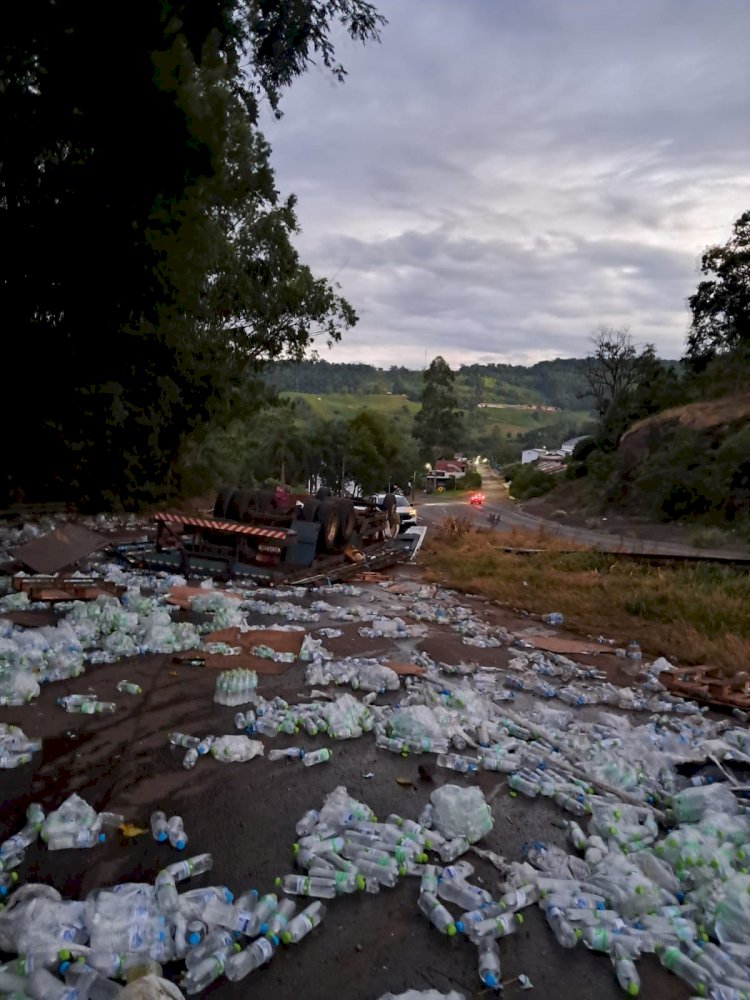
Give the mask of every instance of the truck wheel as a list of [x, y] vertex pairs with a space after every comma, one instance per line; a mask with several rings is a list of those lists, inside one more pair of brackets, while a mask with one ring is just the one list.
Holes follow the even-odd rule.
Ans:
[[397, 537], [400, 527], [400, 518], [398, 512], [396, 495], [390, 493], [385, 496], [383, 503], [383, 509], [386, 515], [387, 524], [386, 537]]
[[334, 552], [338, 547], [338, 543], [341, 521], [339, 506], [337, 502], [330, 500], [323, 502], [320, 506], [317, 513], [317, 520], [321, 525], [321, 536], [323, 546], [327, 552]]
[[356, 530], [357, 524], [357, 517], [353, 501], [339, 501], [340, 521], [339, 538], [342, 545], [347, 544]]
[[214, 506], [213, 513], [214, 517], [219, 518], [224, 518], [226, 514], [227, 505], [231, 499], [233, 494], [235, 491], [228, 487], [222, 487], [219, 492]]

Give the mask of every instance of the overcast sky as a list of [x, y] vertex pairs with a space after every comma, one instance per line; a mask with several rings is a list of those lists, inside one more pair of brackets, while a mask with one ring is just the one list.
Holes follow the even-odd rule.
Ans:
[[316, 273], [338, 281], [361, 321], [332, 352], [318, 346], [326, 360], [421, 367], [438, 353], [452, 363], [521, 362], [584, 355], [596, 324], [628, 325], [638, 343], [653, 342], [664, 357], [680, 357], [689, 320], [686, 299], [697, 287], [699, 256], [706, 245], [727, 240], [733, 222], [750, 204], [750, 0], [378, 0], [377, 7], [389, 20], [379, 45], [362, 46], [340, 39], [336, 52], [350, 74], [343, 86], [315, 66], [283, 96], [283, 120], [265, 122], [281, 192], [299, 195], [299, 250]]

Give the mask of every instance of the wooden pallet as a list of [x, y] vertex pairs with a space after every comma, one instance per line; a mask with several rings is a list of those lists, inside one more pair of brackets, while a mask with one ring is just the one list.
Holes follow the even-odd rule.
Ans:
[[676, 667], [673, 671], [660, 674], [659, 679], [671, 692], [689, 699], [717, 705], [746, 709], [750, 709], [750, 674], [742, 670], [731, 677], [720, 677], [718, 668], [703, 665], [691, 667]]
[[124, 587], [93, 578], [41, 575], [29, 576], [13, 576], [13, 586], [16, 591], [27, 593], [30, 601], [40, 601], [51, 602], [76, 600], [91, 601], [102, 595], [119, 597], [124, 591]]

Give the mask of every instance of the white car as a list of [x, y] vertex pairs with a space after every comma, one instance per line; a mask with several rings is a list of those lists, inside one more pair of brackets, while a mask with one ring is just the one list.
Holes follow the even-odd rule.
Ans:
[[397, 511], [399, 516], [400, 526], [399, 530], [402, 532], [408, 528], [417, 525], [417, 511], [406, 496], [399, 494], [390, 494], [380, 493], [369, 497], [368, 500], [384, 510], [386, 497], [391, 495], [395, 497]]

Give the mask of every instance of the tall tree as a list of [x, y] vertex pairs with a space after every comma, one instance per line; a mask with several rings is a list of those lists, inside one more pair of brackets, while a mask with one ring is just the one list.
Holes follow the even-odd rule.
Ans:
[[463, 428], [462, 412], [458, 408], [455, 395], [455, 375], [447, 363], [441, 356], [437, 356], [423, 374], [422, 406], [415, 416], [414, 427], [414, 436], [419, 441], [423, 456], [433, 462], [442, 457], [452, 456], [460, 445]]
[[18, 7], [3, 31], [0, 88], [4, 146], [0, 164], [0, 221], [9, 253], [0, 276], [0, 311], [7, 331], [5, 369], [19, 374], [5, 386], [7, 411], [23, 415], [24, 432], [7, 441], [0, 495], [65, 498], [94, 505], [110, 498], [150, 499], [162, 492], [184, 440], [212, 420], [228, 421], [253, 402], [247, 375], [275, 356], [301, 357], [315, 329], [336, 340], [357, 318], [331, 284], [315, 278], [299, 261], [291, 242], [297, 227], [293, 199], [282, 200], [276, 190], [267, 144], [258, 128], [259, 101], [265, 96], [278, 111], [281, 91], [317, 57], [341, 80], [345, 72], [336, 61], [330, 34], [338, 21], [355, 40], [376, 39], [382, 19], [365, 0], [311, 0], [302, 4], [265, 0], [148, 0], [132, 6], [115, 30], [103, 35], [101, 21], [84, 5], [34, 0]]
[[627, 328], [617, 329], [600, 325], [592, 336], [594, 351], [586, 360], [582, 373], [584, 385], [581, 398], [590, 397], [599, 416], [603, 416], [614, 401], [635, 387], [655, 356], [654, 348], [649, 344], [639, 353]]
[[706, 250], [701, 259], [701, 272], [709, 277], [699, 283], [697, 292], [688, 300], [693, 317], [687, 343], [687, 360], [695, 370], [702, 370], [713, 357], [739, 349], [750, 350], [750, 210], [736, 220], [730, 237], [725, 244], [713, 246]]

